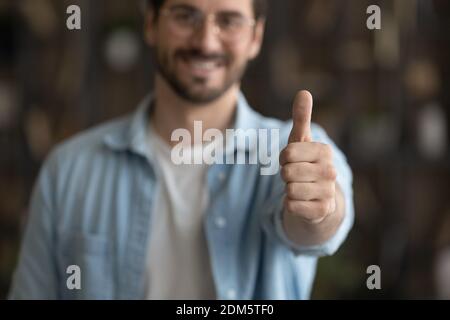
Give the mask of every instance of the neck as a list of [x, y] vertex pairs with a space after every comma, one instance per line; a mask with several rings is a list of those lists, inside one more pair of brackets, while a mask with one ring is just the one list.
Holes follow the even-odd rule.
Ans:
[[194, 127], [194, 121], [202, 121], [202, 126], [203, 130], [214, 128], [223, 131], [231, 125], [236, 108], [239, 89], [239, 84], [233, 86], [221, 96], [215, 100], [209, 103], [201, 105], [189, 102], [179, 97], [168, 85], [164, 79], [157, 74], [155, 84], [155, 103], [151, 120], [155, 131], [169, 144], [175, 144], [171, 140], [171, 135], [174, 130], [181, 128], [187, 129], [193, 137]]

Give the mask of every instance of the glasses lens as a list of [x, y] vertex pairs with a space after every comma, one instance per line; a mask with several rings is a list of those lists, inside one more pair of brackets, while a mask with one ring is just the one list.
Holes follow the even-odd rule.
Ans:
[[198, 14], [193, 10], [191, 10], [183, 8], [176, 8], [170, 11], [170, 13], [171, 19], [179, 26], [183, 28], [188, 28], [193, 27], [195, 26]]
[[[193, 32], [205, 22], [205, 16], [200, 11], [187, 8], [172, 8], [167, 12], [171, 25], [171, 27], [174, 33], [180, 36], [187, 36]], [[220, 36], [225, 40], [230, 40], [238, 38], [244, 35], [245, 32], [253, 25], [251, 20], [237, 13], [219, 13], [215, 15], [214, 22]]]

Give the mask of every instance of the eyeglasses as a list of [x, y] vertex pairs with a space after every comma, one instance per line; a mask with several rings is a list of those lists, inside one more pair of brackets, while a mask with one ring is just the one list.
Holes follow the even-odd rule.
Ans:
[[173, 8], [161, 10], [161, 13], [168, 18], [169, 25], [173, 33], [181, 37], [186, 37], [190, 36], [204, 25], [205, 20], [214, 22], [214, 30], [224, 41], [234, 41], [245, 35], [249, 28], [255, 27], [256, 20], [242, 15], [240, 13], [232, 12], [221, 12], [214, 14], [210, 14], [206, 15], [200, 11], [196, 9], [188, 7], [173, 7]]

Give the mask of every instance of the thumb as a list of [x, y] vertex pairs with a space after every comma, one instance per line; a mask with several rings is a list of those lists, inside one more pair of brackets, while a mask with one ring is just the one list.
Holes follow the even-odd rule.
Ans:
[[289, 143], [296, 142], [311, 142], [312, 140], [310, 124], [311, 124], [311, 116], [312, 112], [313, 100], [311, 93], [305, 90], [301, 90], [296, 96], [293, 105], [293, 127], [290, 134], [289, 139]]

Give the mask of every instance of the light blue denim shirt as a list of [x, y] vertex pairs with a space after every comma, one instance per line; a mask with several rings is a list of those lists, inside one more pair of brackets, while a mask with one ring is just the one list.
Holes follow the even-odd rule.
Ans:
[[[145, 299], [145, 272], [155, 190], [158, 183], [148, 150], [147, 137], [149, 107], [152, 97], [148, 96], [133, 114], [99, 126], [78, 135], [56, 147], [43, 165], [33, 192], [29, 217], [9, 297], [14, 299]], [[204, 225], [217, 299], [309, 299], [318, 257], [333, 254], [345, 239], [353, 223], [354, 215], [352, 184], [352, 174], [344, 156], [318, 125], [312, 124], [313, 141], [331, 144], [334, 149], [334, 160], [338, 175], [337, 179], [344, 193], [346, 209], [345, 218], [335, 235], [323, 245], [303, 247], [296, 246], [287, 239], [281, 224], [281, 218], [284, 184], [279, 174], [265, 176], [260, 174], [260, 165], [240, 165], [216, 164], [209, 166], [207, 184], [210, 200], [204, 218]], [[244, 129], [279, 128], [281, 149], [286, 145], [292, 124], [261, 116], [249, 107], [244, 97], [240, 93], [234, 127]], [[66, 272], [69, 265], [78, 265], [81, 271], [81, 289], [67, 289], [67, 279], [72, 275]], [[254, 152], [246, 147], [237, 145], [235, 152]]]

